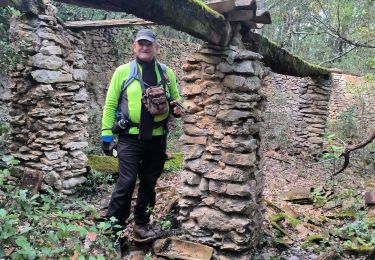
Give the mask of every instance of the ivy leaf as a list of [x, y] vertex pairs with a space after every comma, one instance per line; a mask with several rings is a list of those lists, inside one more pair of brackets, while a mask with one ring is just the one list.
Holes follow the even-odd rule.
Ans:
[[2, 158], [2, 160], [8, 164], [12, 161], [10, 160], [13, 160], [13, 156], [11, 155], [3, 155]]
[[45, 247], [44, 246], [41, 250], [43, 256], [50, 256], [52, 251], [50, 248]]
[[16, 243], [19, 246], [23, 249], [25, 249], [25, 250], [30, 248], [30, 243], [28, 242], [26, 237], [25, 236], [21, 236], [17, 238]]
[[7, 215], [7, 211], [4, 209], [0, 209], [0, 217], [2, 218], [6, 216]]

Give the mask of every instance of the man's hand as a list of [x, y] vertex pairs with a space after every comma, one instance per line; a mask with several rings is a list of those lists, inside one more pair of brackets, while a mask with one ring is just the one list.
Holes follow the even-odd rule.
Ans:
[[177, 101], [173, 100], [171, 102], [170, 100], [170, 105], [172, 110], [172, 114], [176, 117], [180, 117], [183, 112], [181, 108], [181, 106]]
[[116, 150], [116, 144], [113, 142], [104, 142], [103, 140], [102, 145], [102, 150], [104, 154], [108, 156], [112, 156], [114, 155], [113, 152], [115, 148]]

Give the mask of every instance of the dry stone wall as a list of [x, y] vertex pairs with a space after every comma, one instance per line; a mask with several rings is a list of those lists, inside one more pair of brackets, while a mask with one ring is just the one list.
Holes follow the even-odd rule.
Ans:
[[25, 14], [12, 21], [11, 32], [11, 42], [26, 40], [28, 46], [25, 54], [28, 61], [27, 65], [19, 65], [15, 71], [11, 73], [11, 79], [10, 88], [13, 94], [11, 112], [11, 124], [13, 128], [10, 134], [9, 148], [14, 156], [21, 161], [21, 171], [24, 179], [28, 176], [42, 175], [43, 180], [42, 188], [49, 186], [68, 194], [73, 193], [76, 185], [83, 183], [87, 179], [83, 176], [86, 171], [85, 165], [87, 160], [86, 156], [82, 151], [87, 145], [85, 138], [86, 132], [84, 126], [87, 122], [87, 94], [84, 82], [87, 77], [86, 63], [83, 52], [78, 47], [83, 43], [71, 33], [67, 32], [57, 20], [51, 6], [45, 13], [37, 16]]
[[315, 155], [320, 153], [324, 141], [323, 136], [325, 131], [328, 115], [329, 114], [328, 109], [330, 94], [332, 86], [330, 79], [323, 79], [315, 78], [308, 80], [307, 84], [300, 87], [300, 93], [298, 107], [299, 110], [296, 119], [297, 127], [296, 132], [295, 147], [307, 155]]
[[212, 246], [216, 249], [216, 259], [250, 259], [250, 253], [260, 240], [263, 207], [262, 203], [263, 177], [259, 167], [260, 159], [259, 153], [262, 103], [263, 98], [259, 91], [262, 79], [265, 75], [265, 69], [259, 60], [262, 56], [253, 52], [232, 47], [228, 49], [209, 48], [207, 47], [190, 56], [184, 66], [186, 73], [184, 80], [186, 84], [182, 90], [182, 94], [185, 98], [184, 105], [187, 111], [183, 118], [183, 126], [184, 134], [181, 138], [185, 160], [183, 170], [179, 204], [181, 208], [179, 219], [185, 232], [185, 238]]
[[[315, 155], [320, 152], [323, 144], [323, 135], [325, 131], [329, 112], [329, 101], [332, 87], [332, 83], [331, 79], [323, 79], [301, 78], [271, 73], [264, 81], [264, 87], [261, 91], [266, 95], [267, 99], [266, 111], [269, 116], [265, 118], [266, 133], [267, 139], [271, 136], [274, 140], [279, 135], [283, 135], [284, 140], [278, 140], [279, 144], [283, 142], [288, 151], [293, 154]], [[272, 144], [272, 140], [265, 140], [269, 146], [264, 149], [274, 148]]]
[[85, 32], [80, 32], [80, 34], [84, 43], [82, 47], [87, 63], [86, 68], [88, 71], [88, 75], [86, 83], [86, 87], [88, 94], [88, 121], [87, 125], [89, 148], [89, 152], [100, 153], [101, 151], [100, 147], [101, 123], [102, 112], [108, 86], [114, 71], [119, 65], [123, 63], [125, 57], [122, 53], [118, 51], [118, 48], [112, 40], [117, 34], [119, 38], [121, 38], [120, 30], [116, 29], [102, 29], [98, 30], [93, 30]]
[[281, 148], [286, 150], [291, 153], [298, 153], [297, 149], [293, 145], [293, 143], [296, 138], [296, 119], [299, 109], [298, 110], [299, 91], [300, 87], [307, 84], [307, 79], [284, 75], [271, 72], [265, 78], [262, 83], [262, 93], [266, 98], [265, 106], [264, 127], [262, 143], [264, 151], [271, 149], [277, 150]]

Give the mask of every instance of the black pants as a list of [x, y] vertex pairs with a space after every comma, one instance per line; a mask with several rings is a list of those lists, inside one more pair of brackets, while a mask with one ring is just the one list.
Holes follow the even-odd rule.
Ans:
[[154, 208], [156, 199], [155, 185], [162, 172], [166, 158], [166, 137], [154, 137], [150, 141], [139, 140], [137, 135], [121, 135], [119, 138], [118, 149], [119, 171], [119, 176], [114, 189], [108, 209], [107, 216], [115, 216], [118, 220], [119, 224], [123, 225], [130, 214], [131, 208], [131, 200], [136, 182], [137, 175], [140, 180], [134, 215], [136, 224], [143, 225], [149, 223], [150, 213], [148, 208]]

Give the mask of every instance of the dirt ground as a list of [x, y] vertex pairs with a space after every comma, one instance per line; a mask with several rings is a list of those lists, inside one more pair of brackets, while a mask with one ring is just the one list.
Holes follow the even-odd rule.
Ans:
[[[374, 242], [374, 229], [375, 207], [369, 207], [364, 204], [364, 193], [375, 189], [368, 184], [374, 184], [375, 171], [373, 167], [364, 171], [352, 166], [339, 175], [332, 179], [332, 165], [290, 156], [271, 150], [264, 153], [262, 167], [265, 180], [264, 195], [265, 214], [263, 239], [254, 259], [286, 259], [290, 260], [307, 259], [364, 259]], [[162, 175], [157, 184], [157, 202], [152, 220], [154, 225], [165, 225], [172, 205], [179, 199], [177, 188], [179, 184], [179, 174], [169, 174]], [[297, 202], [286, 201], [286, 194], [292, 192], [296, 196], [302, 196], [301, 204]], [[110, 193], [101, 200], [102, 206], [108, 200]], [[131, 237], [131, 225], [125, 234]], [[331, 254], [332, 258], [323, 258]], [[373, 222], [366, 222], [369, 218]], [[158, 259], [153, 255], [151, 259]]]
[[[323, 256], [334, 255], [343, 259], [364, 259], [369, 250], [368, 247], [360, 247], [367, 244], [362, 239], [374, 239], [374, 235], [368, 237], [370, 233], [374, 234], [374, 223], [366, 226], [367, 230], [355, 230], [348, 234], [344, 234], [349, 229], [364, 229], [360, 226], [356, 227], [356, 223], [360, 224], [369, 219], [375, 219], [375, 208], [366, 206], [363, 199], [365, 192], [375, 189], [369, 185], [375, 180], [375, 173], [374, 166], [369, 167], [366, 171], [351, 166], [342, 173], [332, 178], [332, 164], [324, 163], [313, 160], [308, 160], [272, 151], [264, 152], [262, 167], [265, 180], [264, 195], [265, 207], [264, 238], [261, 244], [261, 248], [257, 253], [256, 259], [324, 259]], [[178, 185], [178, 176], [161, 178], [158, 184], [158, 204], [155, 211], [155, 219], [163, 218], [167, 212], [172, 202], [179, 198], [175, 190]], [[311, 201], [301, 205], [285, 200], [285, 194], [291, 191], [298, 194], [308, 192], [307, 199]], [[275, 224], [285, 231], [285, 235], [275, 228]], [[316, 241], [309, 243], [305, 241], [316, 236]], [[275, 222], [275, 218], [283, 214], [288, 217], [281, 218]], [[290, 223], [289, 217], [295, 218], [297, 223]], [[358, 233], [368, 232], [359, 239]], [[351, 244], [347, 243], [351, 240], [355, 241]]]
[[[369, 251], [355, 250], [356, 242], [350, 245], [347, 241], [359, 240], [358, 235], [360, 227], [356, 227], [355, 223], [362, 223], [369, 219], [373, 219], [375, 215], [375, 208], [365, 206], [363, 197], [366, 191], [370, 191], [374, 189], [370, 184], [375, 178], [374, 165], [365, 171], [351, 167], [332, 179], [332, 165], [306, 160], [271, 151], [264, 153], [263, 170], [265, 181], [264, 198], [266, 202], [265, 238], [269, 242], [259, 253], [259, 259], [269, 259], [274, 256], [278, 259], [321, 259], [331, 251], [337, 252], [342, 259], [362, 259]], [[285, 194], [292, 191], [297, 194], [302, 194], [309, 191], [313, 201], [303, 205], [285, 201]], [[287, 234], [279, 234], [272, 220], [277, 213], [284, 213], [297, 219], [302, 222], [293, 225], [284, 220], [278, 222]], [[307, 244], [306, 240], [314, 235], [323, 237], [314, 243]], [[374, 234], [374, 224], [372, 227], [368, 226], [366, 232]], [[275, 243], [280, 237], [285, 245]], [[343, 234], [350, 228], [355, 229], [349, 234]]]

